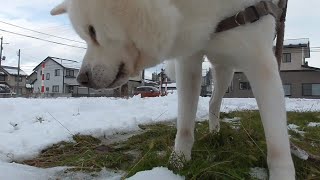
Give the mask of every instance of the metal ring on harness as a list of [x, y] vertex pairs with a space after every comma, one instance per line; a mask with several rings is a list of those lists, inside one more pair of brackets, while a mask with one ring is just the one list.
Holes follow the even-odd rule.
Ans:
[[237, 18], [238, 20], [238, 16], [240, 13], [239, 11], [235, 16], [234, 21], [235, 19], [235, 23], [239, 26], [240, 26], [242, 25], [238, 22]]

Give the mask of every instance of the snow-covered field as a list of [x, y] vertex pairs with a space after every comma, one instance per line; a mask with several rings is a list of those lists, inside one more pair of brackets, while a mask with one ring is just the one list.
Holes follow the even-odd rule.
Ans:
[[[166, 97], [141, 99], [140, 97], [135, 97], [130, 99], [98, 98], [73, 98], [43, 99], [0, 99], [0, 179], [48, 179], [56, 176], [64, 168], [57, 168], [45, 170], [9, 163], [13, 160], [22, 160], [31, 158], [36, 156], [40, 151], [53, 144], [65, 140], [71, 140], [72, 135], [79, 133], [97, 137], [105, 135], [111, 135], [118, 132], [137, 130], [139, 124], [146, 124], [158, 122], [173, 121], [177, 118], [177, 95], [173, 94]], [[255, 99], [224, 99], [222, 109], [222, 111], [227, 112], [237, 110], [254, 110], [258, 108]], [[320, 100], [296, 99], [287, 99], [287, 111], [320, 111]], [[156, 168], [152, 171], [144, 172], [136, 175], [133, 179], [143, 179], [143, 177], [159, 175], [163, 178], [165, 173], [168, 179], [184, 179], [163, 168]], [[197, 115], [198, 120], [202, 120], [208, 118], [208, 108], [209, 98], [200, 98]], [[101, 175], [101, 179], [120, 179], [119, 174], [105, 173]]]

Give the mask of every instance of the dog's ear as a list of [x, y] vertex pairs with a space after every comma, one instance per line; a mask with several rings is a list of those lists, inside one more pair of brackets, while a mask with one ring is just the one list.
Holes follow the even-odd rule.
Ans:
[[54, 8], [52, 9], [50, 13], [52, 14], [50, 15], [58, 15], [63, 14], [67, 12], [67, 8], [66, 1], [63, 2]]

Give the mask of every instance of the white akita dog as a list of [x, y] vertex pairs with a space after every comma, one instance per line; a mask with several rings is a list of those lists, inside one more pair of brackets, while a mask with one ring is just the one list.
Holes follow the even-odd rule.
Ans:
[[[219, 22], [262, 0], [67, 0], [50, 11], [54, 15], [68, 13], [74, 28], [81, 38], [87, 42], [88, 47], [78, 78], [80, 84], [94, 88], [115, 88], [127, 82], [129, 77], [134, 75], [144, 69], [155, 65], [167, 59], [176, 59], [170, 62], [175, 64], [176, 78], [178, 89], [178, 109], [177, 132], [175, 143], [175, 153], [185, 156], [187, 160], [191, 160], [191, 151], [194, 141], [194, 130], [198, 99], [199, 99], [203, 56], [206, 55], [215, 68], [214, 92], [210, 104], [210, 113], [209, 122], [211, 131], [220, 131], [219, 118], [221, 102], [227, 88], [231, 81], [235, 70], [240, 70], [245, 73], [250, 82], [259, 107], [264, 127], [267, 145], [270, 179], [276, 180], [295, 179], [295, 171], [291, 156], [286, 121], [286, 115], [284, 94], [276, 60], [273, 51], [273, 42], [276, 27], [275, 18], [270, 15], [264, 16], [260, 20], [224, 32], [214, 33]], [[279, 0], [273, 0], [275, 4]]]

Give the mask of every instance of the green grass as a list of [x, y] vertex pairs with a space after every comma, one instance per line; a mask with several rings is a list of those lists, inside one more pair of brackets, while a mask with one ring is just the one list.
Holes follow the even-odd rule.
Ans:
[[[252, 179], [249, 174], [250, 168], [257, 167], [267, 168], [266, 159], [266, 145], [262, 126], [258, 111], [247, 111], [243, 112], [222, 113], [222, 118], [241, 117], [241, 125], [236, 129], [232, 128], [230, 124], [222, 122], [220, 134], [209, 134], [208, 122], [201, 122], [196, 124], [195, 137], [196, 140], [192, 152], [192, 161], [186, 163], [183, 169], [177, 169], [171, 166], [168, 162], [170, 156], [173, 148], [176, 130], [174, 126], [170, 124], [164, 124], [144, 125], [139, 127], [144, 131], [124, 141], [108, 145], [103, 145], [100, 140], [89, 136], [84, 136], [78, 135], [74, 137], [75, 142], [62, 142], [51, 147], [43, 151], [37, 158], [23, 162], [30, 165], [40, 167], [72, 166], [75, 167], [74, 171], [83, 171], [88, 172], [99, 171], [103, 168], [126, 171], [126, 177], [129, 177], [140, 171], [147, 170], [161, 166], [168, 167], [176, 173], [184, 176], [188, 179], [217, 179], [221, 180], [228, 179]], [[299, 126], [301, 131], [305, 131], [304, 137], [291, 131], [292, 139], [295, 144], [311, 153], [320, 156], [320, 127], [307, 127], [309, 122], [320, 122], [320, 113], [304, 113], [295, 112], [287, 114], [289, 122]], [[296, 169], [298, 179], [319, 179], [320, 175], [320, 166], [315, 163], [294, 158]]]

